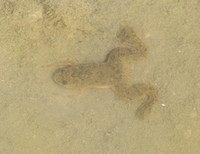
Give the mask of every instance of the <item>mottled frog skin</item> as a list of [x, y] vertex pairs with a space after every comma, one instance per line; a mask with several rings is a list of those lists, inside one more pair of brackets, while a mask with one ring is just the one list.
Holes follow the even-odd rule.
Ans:
[[127, 73], [132, 60], [133, 61], [138, 61], [145, 58], [147, 54], [147, 50], [144, 44], [136, 35], [131, 27], [126, 26], [121, 29], [117, 34], [117, 36], [123, 46], [112, 49], [108, 54], [104, 62], [100, 63], [82, 64], [71, 64], [64, 67], [58, 69], [54, 72], [52, 77], [54, 81], [58, 84], [67, 88], [87, 89], [88, 88], [108, 88], [112, 89], [114, 93], [122, 99], [126, 101], [134, 101], [142, 99], [145, 99], [143, 103], [140, 105], [136, 111], [136, 117], [142, 119], [146, 118], [150, 113], [153, 105], [158, 97], [158, 93], [154, 86], [148, 83], [139, 83], [133, 84], [129, 81]]

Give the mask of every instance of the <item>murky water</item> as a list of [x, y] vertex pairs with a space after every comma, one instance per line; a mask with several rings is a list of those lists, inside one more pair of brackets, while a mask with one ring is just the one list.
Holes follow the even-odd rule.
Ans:
[[[2, 0], [0, 4], [0, 108], [0, 153], [110, 153], [144, 153], [153, 154], [157, 153], [198, 154], [200, 150], [199, 146], [200, 140], [200, 120], [199, 116], [200, 98], [200, 54], [199, 50], [200, 32], [200, 4], [199, 0], [185, 1], [159, 1], [105, 0], [97, 1], [61, 0], [57, 1], [45, 0], [22, 1]], [[133, 83], [151, 83], [158, 89], [159, 99], [154, 105], [150, 116], [144, 120], [140, 120], [135, 117], [135, 112], [142, 101], [128, 102], [122, 100], [109, 89], [100, 88], [86, 89], [80, 93], [79, 89], [63, 88], [52, 81], [52, 73], [59, 67], [64, 66], [66, 62], [75, 63], [91, 63], [102, 62], [111, 49], [121, 45], [116, 35], [119, 28], [126, 25], [131, 26], [146, 46], [148, 55], [143, 61], [131, 63], [129, 74]]]

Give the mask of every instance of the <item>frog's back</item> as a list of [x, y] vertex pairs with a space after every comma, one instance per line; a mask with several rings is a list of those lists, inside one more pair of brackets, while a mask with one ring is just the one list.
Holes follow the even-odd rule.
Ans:
[[85, 88], [104, 88], [112, 86], [115, 81], [121, 79], [121, 67], [120, 69], [118, 65], [112, 65], [105, 63], [96, 63], [92, 64], [88, 64], [74, 65], [66, 67], [59, 69], [55, 72], [53, 76], [53, 80], [57, 83], [66, 87]]

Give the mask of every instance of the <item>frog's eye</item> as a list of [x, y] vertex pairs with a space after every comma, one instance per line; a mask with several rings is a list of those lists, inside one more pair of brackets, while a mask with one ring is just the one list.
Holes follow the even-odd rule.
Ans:
[[67, 81], [63, 80], [62, 83], [64, 85], [68, 84], [67, 83]]

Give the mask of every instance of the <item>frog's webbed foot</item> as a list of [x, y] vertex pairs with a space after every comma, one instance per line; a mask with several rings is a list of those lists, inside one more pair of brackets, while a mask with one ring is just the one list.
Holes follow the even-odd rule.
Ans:
[[155, 87], [150, 84], [140, 83], [141, 84], [136, 84], [132, 86], [137, 89], [139, 92], [139, 93], [144, 95], [145, 97], [146, 95], [146, 100], [143, 101], [141, 105], [137, 108], [136, 113], [137, 114], [135, 114], [138, 119], [142, 119], [142, 120], [146, 118], [150, 115], [153, 105], [158, 99], [158, 92], [155, 88]]
[[146, 118], [150, 115], [152, 108], [154, 104], [158, 99], [158, 91], [150, 84], [138, 84], [137, 86], [136, 84], [137, 89], [142, 93], [145, 95], [146, 95], [146, 100], [137, 108], [136, 113], [137, 114], [135, 114], [137, 118], [141, 119], [145, 119]]
[[131, 49], [132, 52], [129, 53], [133, 53], [128, 56], [132, 56], [137, 57], [134, 60], [137, 58], [139, 58], [136, 60], [142, 59], [140, 58], [145, 58], [147, 54], [147, 49], [144, 43], [138, 38], [136, 34], [133, 30], [132, 27], [128, 26], [124, 26], [126, 27], [122, 27], [117, 34], [117, 37], [120, 41], [123, 47]]
[[111, 63], [120, 63], [124, 64], [128, 62], [129, 61], [139, 61], [145, 58], [146, 58], [147, 52], [146, 46], [144, 44], [136, 35], [132, 28], [128, 26], [121, 28], [117, 35], [117, 37], [120, 41], [120, 47], [115, 48], [110, 51], [105, 61]]
[[118, 86], [115, 86], [113, 89], [113, 91], [123, 99], [127, 101], [134, 101], [139, 100], [145, 98], [147, 99], [140, 105], [136, 111], [136, 117], [139, 119], [145, 119], [151, 112], [152, 107], [155, 102], [158, 98], [158, 94], [157, 90], [150, 84], [140, 83], [139, 84], [135, 84], [131, 86], [125, 86], [123, 87], [122, 85]]

